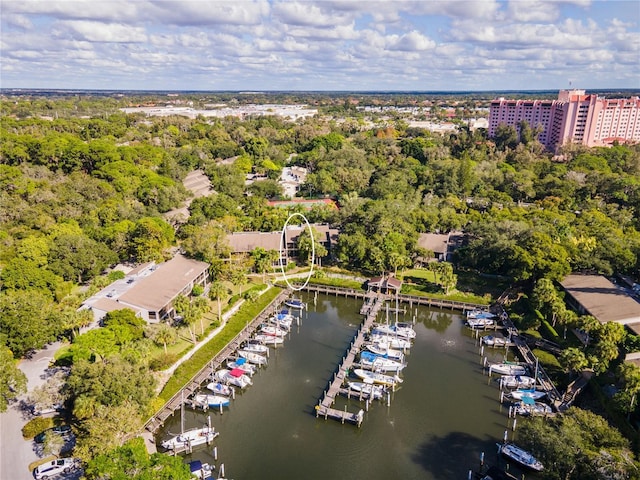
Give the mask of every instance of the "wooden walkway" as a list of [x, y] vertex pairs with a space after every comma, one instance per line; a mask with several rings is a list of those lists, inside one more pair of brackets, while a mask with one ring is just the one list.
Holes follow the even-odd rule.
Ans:
[[343, 389], [342, 384], [347, 375], [348, 370], [353, 366], [356, 356], [362, 349], [365, 339], [365, 335], [370, 331], [377, 316], [384, 303], [385, 299], [383, 296], [375, 297], [370, 296], [368, 300], [360, 311], [366, 316], [349, 348], [347, 353], [329, 385], [329, 388], [324, 393], [323, 397], [315, 408], [317, 417], [331, 418], [339, 420], [343, 423], [346, 421], [360, 426], [363, 420], [365, 411], [361, 410], [356, 414], [344, 410], [339, 410], [332, 408], [336, 396], [340, 394]]
[[[398, 302], [408, 303], [410, 309], [415, 305], [454, 310], [464, 312], [476, 309], [487, 309], [488, 305], [455, 301], [425, 297], [416, 295], [408, 295], [404, 294], [392, 295], [379, 294], [388, 300], [398, 300]], [[365, 299], [379, 295], [374, 292], [369, 292], [358, 289], [321, 285], [308, 284], [304, 288], [304, 290], [338, 296], [352, 297], [358, 299]], [[302, 283], [295, 286], [301, 287]]]
[[285, 289], [276, 296], [272, 302], [268, 305], [217, 354], [197, 373], [190, 379], [182, 389], [175, 393], [171, 399], [154, 415], [145, 424], [145, 429], [153, 433], [155, 433], [174, 412], [180, 408], [183, 398], [185, 399], [200, 389], [202, 384], [211, 378], [211, 372], [221, 368], [224, 363], [241, 345], [244, 342], [250, 338], [261, 323], [267, 321], [270, 316], [277, 312], [274, 310], [291, 294], [291, 290]]

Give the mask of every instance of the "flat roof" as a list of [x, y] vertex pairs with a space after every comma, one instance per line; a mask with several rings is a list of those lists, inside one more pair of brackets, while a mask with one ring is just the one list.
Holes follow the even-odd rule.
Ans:
[[209, 268], [207, 263], [187, 258], [179, 254], [170, 260], [157, 265], [153, 273], [136, 281], [130, 289], [117, 298], [117, 302], [137, 306], [149, 311], [159, 311], [170, 302], [188, 285]]
[[604, 276], [571, 274], [566, 277], [561, 283], [562, 287], [587, 311], [602, 323], [613, 321], [628, 324], [640, 323], [640, 303], [627, 294], [625, 290], [613, 283]]

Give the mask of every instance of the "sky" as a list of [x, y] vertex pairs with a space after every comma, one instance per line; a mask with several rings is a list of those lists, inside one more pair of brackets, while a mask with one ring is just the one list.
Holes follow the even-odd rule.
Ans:
[[0, 88], [105, 89], [109, 90], [356, 91], [451, 91], [640, 88], [640, 2], [636, 0], [601, 1], [583, 0], [537, 0], [357, 1], [235, 0], [0, 0]]

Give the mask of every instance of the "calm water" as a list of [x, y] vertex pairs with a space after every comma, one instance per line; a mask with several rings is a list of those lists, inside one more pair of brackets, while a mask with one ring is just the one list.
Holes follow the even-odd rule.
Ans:
[[[410, 321], [415, 313], [417, 337], [407, 357], [408, 366], [403, 371], [404, 384], [392, 395], [390, 407], [377, 401], [372, 404], [361, 428], [329, 419], [315, 418], [314, 408], [346, 351], [362, 319], [359, 313], [361, 301], [320, 295], [314, 308], [312, 296], [308, 298], [310, 309], [303, 314], [300, 326], [294, 328], [282, 347], [271, 351], [269, 365], [254, 376], [254, 384], [236, 398], [222, 416], [219, 412], [199, 413], [185, 409], [186, 428], [204, 425], [209, 415], [220, 436], [216, 439], [218, 462], [214, 461], [210, 449], [198, 450], [186, 458], [225, 464], [226, 476], [235, 480], [330, 479], [434, 479], [443, 480], [466, 479], [469, 469], [477, 467], [481, 451], [488, 462], [496, 462], [495, 442], [503, 438], [508, 419], [504, 409], [500, 409], [498, 387], [482, 374], [479, 351], [459, 315], [448, 312], [420, 309], [400, 316], [400, 320]], [[160, 440], [180, 429], [179, 411], [159, 434]], [[357, 413], [361, 405], [356, 400], [339, 399], [335, 405]], [[502, 358], [503, 353], [487, 351], [495, 359]]]

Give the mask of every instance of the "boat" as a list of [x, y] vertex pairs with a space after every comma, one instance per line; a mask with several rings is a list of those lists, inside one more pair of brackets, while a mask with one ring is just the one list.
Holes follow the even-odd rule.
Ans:
[[376, 372], [364, 369], [354, 369], [353, 372], [354, 374], [366, 382], [380, 384], [390, 386], [394, 386], [403, 381], [397, 375], [391, 376]]
[[242, 370], [245, 374], [249, 376], [253, 376], [257, 371], [257, 367], [248, 362], [247, 359], [243, 358], [231, 359], [231, 358], [227, 360], [227, 367], [232, 370], [237, 369]]
[[525, 467], [539, 472], [544, 470], [544, 465], [530, 453], [514, 444], [510, 443], [505, 443], [503, 444], [498, 444], [498, 449], [501, 454], [507, 458], [512, 460]]
[[379, 356], [371, 352], [364, 351], [360, 353], [360, 365], [370, 370], [382, 372], [392, 372], [399, 373], [405, 368], [406, 364], [390, 359]]
[[202, 462], [198, 460], [194, 460], [189, 463], [190, 472], [192, 476], [201, 480], [205, 480], [213, 478], [213, 468], [210, 464]]
[[379, 333], [374, 332], [370, 335], [369, 339], [371, 343], [380, 343], [388, 345], [388, 347], [395, 349], [399, 349], [403, 350], [411, 347], [411, 341], [408, 339], [399, 337], [394, 335], [390, 335]]
[[365, 349], [372, 353], [381, 357], [399, 361], [401, 362], [404, 361], [404, 354], [401, 350], [393, 349], [389, 347], [388, 343], [378, 342], [374, 342], [365, 345]]
[[500, 383], [503, 387], [512, 388], [531, 388], [535, 386], [536, 382], [535, 378], [523, 375], [504, 375], [499, 378]]
[[193, 405], [201, 408], [208, 407], [213, 408], [228, 407], [230, 404], [230, 398], [227, 396], [218, 395], [202, 394], [196, 394], [193, 398]]
[[234, 389], [230, 386], [223, 383], [213, 381], [207, 384], [206, 388], [212, 392], [217, 395], [230, 396], [234, 396]]
[[268, 356], [269, 354], [269, 347], [260, 342], [253, 339], [248, 341], [242, 346], [242, 350]]
[[289, 299], [284, 302], [284, 303], [287, 307], [299, 310], [302, 310], [306, 308], [306, 304], [300, 300], [298, 299]]
[[492, 319], [496, 318], [496, 315], [488, 311], [479, 309], [473, 309], [475, 310], [471, 310], [466, 313], [466, 318], [469, 319]]
[[243, 389], [252, 384], [250, 377], [245, 374], [244, 370], [236, 368], [231, 370], [227, 369], [223, 369], [219, 370], [215, 373], [215, 379], [221, 382], [235, 386]]
[[382, 334], [392, 336], [398, 336], [409, 340], [415, 338], [416, 334], [415, 330], [411, 326], [396, 324], [392, 325], [380, 324], [375, 326], [372, 333], [374, 334]]
[[349, 381], [351, 382], [347, 382], [347, 389], [358, 393], [362, 393], [365, 398], [379, 399], [383, 398], [386, 391], [385, 387], [382, 385], [378, 385], [368, 382], [353, 382]]
[[546, 392], [539, 390], [534, 389], [536, 388], [531, 388], [527, 389], [519, 389], [511, 391], [509, 395], [515, 399], [521, 400], [525, 398], [529, 398], [535, 400], [537, 400], [545, 396], [546, 396]]
[[489, 335], [481, 337], [481, 342], [487, 346], [499, 348], [500, 347], [506, 347], [509, 343], [508, 339], [501, 336]]
[[265, 345], [269, 345], [273, 346], [278, 345], [284, 343], [284, 338], [272, 335], [260, 334], [256, 334], [253, 338], [257, 341]]
[[261, 354], [251, 351], [247, 351], [242, 349], [237, 351], [237, 352], [240, 357], [245, 359], [252, 364], [261, 366], [267, 364], [267, 358]]
[[491, 318], [468, 318], [466, 323], [469, 328], [475, 329], [479, 329], [492, 327], [495, 325], [495, 321]]
[[185, 431], [184, 428], [184, 398], [181, 407], [181, 433], [161, 442], [161, 446], [166, 450], [179, 451], [177, 450], [187, 449], [212, 442], [219, 434], [210, 424], [210, 423], [200, 428], [195, 428]]
[[289, 330], [293, 323], [294, 317], [288, 310], [284, 309], [269, 318], [270, 322], [284, 329]]
[[279, 327], [280, 326], [266, 324], [262, 324], [259, 328], [260, 335], [274, 336], [279, 337], [285, 337], [289, 332], [289, 331]]
[[508, 375], [512, 376], [519, 375], [526, 375], [527, 371], [526, 367], [517, 363], [509, 362], [504, 362], [502, 363], [498, 363], [490, 364], [489, 369], [489, 373], [497, 373], [503, 375]]
[[533, 398], [528, 397], [524, 397], [521, 401], [513, 405], [514, 411], [516, 414], [525, 416], [538, 415], [547, 415], [553, 413], [553, 410], [551, 406], [545, 403], [540, 402], [536, 402]]

